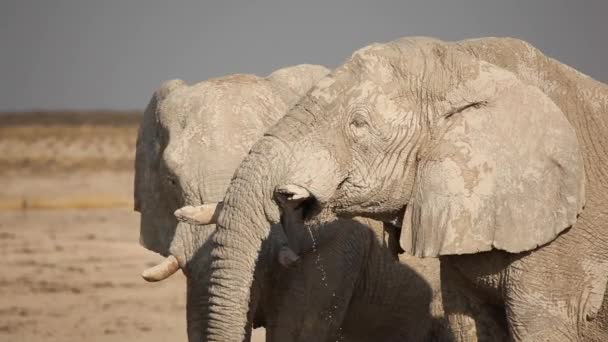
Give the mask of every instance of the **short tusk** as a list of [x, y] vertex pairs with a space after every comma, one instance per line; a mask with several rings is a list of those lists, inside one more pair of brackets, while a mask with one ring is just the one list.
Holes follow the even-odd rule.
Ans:
[[169, 277], [180, 269], [179, 263], [176, 258], [172, 255], [170, 255], [158, 265], [154, 266], [143, 271], [142, 274], [143, 279], [149, 282], [155, 282], [163, 280]]
[[278, 260], [280, 264], [284, 267], [288, 268], [292, 266], [300, 260], [299, 256], [292, 250], [288, 247], [286, 246], [282, 246], [279, 251], [278, 254]]
[[206, 204], [199, 206], [185, 206], [175, 211], [174, 214], [179, 221], [187, 222], [193, 224], [200, 224], [204, 225], [209, 224], [215, 224], [221, 210], [223, 206], [223, 201], [218, 203]]
[[304, 188], [300, 186], [292, 184], [288, 184], [280, 187], [276, 189], [276, 193], [280, 195], [284, 201], [293, 202], [298, 202], [306, 199], [311, 197], [310, 192]]

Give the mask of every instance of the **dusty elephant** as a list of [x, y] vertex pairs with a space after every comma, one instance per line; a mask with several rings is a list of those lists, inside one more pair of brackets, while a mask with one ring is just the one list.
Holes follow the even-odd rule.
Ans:
[[[161, 280], [181, 268], [188, 278], [188, 336], [191, 341], [205, 340], [207, 316], [213, 313], [215, 303], [207, 303], [209, 281], [212, 245], [210, 240], [214, 232], [212, 209], [204, 220], [195, 209], [202, 203], [215, 203], [221, 199], [234, 171], [253, 143], [286, 112], [288, 107], [328, 71], [320, 66], [297, 66], [279, 70], [266, 78], [244, 75], [228, 76], [189, 86], [180, 81], [167, 82], [156, 92], [147, 109], [138, 137], [135, 184], [136, 209], [141, 212], [141, 242], [147, 248], [166, 256], [166, 261], [144, 272], [144, 277], [150, 280]], [[252, 288], [252, 305], [247, 308], [248, 330], [251, 324], [266, 326], [268, 341], [322, 340], [340, 338], [345, 341], [369, 340], [371, 335], [387, 340], [404, 336], [420, 341], [426, 334], [431, 320], [428, 307], [432, 294], [427, 282], [438, 273], [438, 265], [431, 261], [421, 264], [429, 275], [426, 280], [406, 266], [398, 263], [384, 245], [382, 224], [365, 219], [363, 223], [350, 220], [339, 220], [321, 229], [310, 228], [314, 235], [316, 252], [312, 252], [312, 241], [307, 230], [286, 218], [283, 226], [273, 224], [271, 237], [267, 239]], [[297, 264], [288, 269], [279, 265], [281, 253], [287, 242], [301, 257]], [[192, 206], [178, 210], [179, 222], [172, 213], [185, 205]], [[394, 291], [399, 287], [410, 291]]]
[[[444, 302], [456, 340], [578, 341], [601, 305], [608, 273], [607, 209], [608, 159], [608, 87], [544, 55], [525, 43], [509, 39], [487, 39], [448, 43], [429, 38], [409, 38], [363, 48], [321, 81], [254, 145], [248, 157], [241, 163], [227, 191], [215, 236], [211, 279], [219, 285], [210, 291], [210, 301], [224, 304], [210, 315], [209, 330], [212, 336], [230, 336], [230, 341], [241, 341], [246, 320], [246, 302], [256, 260], [270, 223], [278, 222], [282, 212], [295, 207], [303, 211], [306, 220], [335, 216], [365, 216], [400, 225], [400, 246], [406, 251], [417, 256], [440, 257]], [[237, 268], [248, 273], [227, 279], [221, 276]], [[247, 244], [233, 244], [233, 237], [245, 234], [250, 238]], [[499, 63], [503, 52], [513, 50], [503, 65]], [[485, 317], [493, 318], [494, 325], [478, 324]], [[240, 313], [238, 319], [226, 317], [225, 312]], [[268, 176], [267, 165], [273, 165], [272, 175]], [[491, 43], [504, 49], [485, 48]]]
[[204, 277], [207, 273], [210, 257], [207, 246], [209, 237], [215, 229], [215, 225], [197, 226], [178, 221], [173, 214], [175, 210], [187, 204], [194, 205], [222, 200], [227, 185], [235, 169], [255, 140], [272, 124], [276, 122], [317, 80], [327, 74], [328, 70], [322, 66], [300, 65], [279, 70], [265, 78], [248, 75], [235, 75], [213, 79], [190, 86], [179, 80], [165, 82], [154, 94], [148, 105], [138, 134], [135, 167], [135, 210], [141, 212], [140, 242], [144, 247], [168, 257], [163, 263], [144, 272], [143, 276], [150, 280], [160, 280], [181, 268], [188, 277], [187, 314], [189, 340], [199, 340], [203, 326], [203, 299], [205, 295]]

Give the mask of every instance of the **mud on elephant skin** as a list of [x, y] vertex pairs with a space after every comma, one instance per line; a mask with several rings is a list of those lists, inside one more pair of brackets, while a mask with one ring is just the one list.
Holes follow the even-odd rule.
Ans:
[[[607, 177], [608, 159], [608, 87], [548, 57], [524, 42], [512, 39], [489, 38], [451, 43], [429, 38], [406, 38], [387, 43], [373, 44], [354, 53], [351, 58], [324, 78], [254, 145], [248, 157], [240, 164], [228, 189], [218, 221], [211, 278], [223, 283], [209, 292], [212, 300], [224, 300], [225, 306], [210, 316], [209, 326], [212, 331], [235, 331], [230, 340], [241, 340], [245, 315], [229, 321], [223, 312], [242, 312], [249, 293], [240, 290], [250, 286], [261, 243], [269, 233], [269, 225], [280, 221], [281, 213], [299, 207], [308, 221], [331, 215], [348, 217], [363, 216], [401, 224], [400, 246], [416, 256], [440, 257], [444, 305], [456, 340], [487, 340], [497, 331], [503, 331], [505, 339], [567, 341], [579, 339], [600, 308], [608, 277]], [[228, 279], [221, 277], [233, 268], [235, 254], [250, 272]], [[489, 311], [495, 319], [494, 326], [479, 324]], [[248, 244], [236, 244], [233, 237], [249, 235]], [[267, 165], [274, 166], [269, 175]]]

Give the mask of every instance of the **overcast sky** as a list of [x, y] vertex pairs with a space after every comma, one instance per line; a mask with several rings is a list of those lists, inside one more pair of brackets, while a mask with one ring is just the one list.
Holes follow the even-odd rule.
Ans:
[[485, 36], [512, 36], [527, 40], [548, 54], [604, 82], [608, 81], [608, 0], [446, 0], [392, 1], [370, 0], [279, 0], [273, 1], [127, 0], [1, 0], [0, 9], [0, 110], [57, 109], [139, 109], [145, 106], [151, 94], [165, 79], [180, 78], [192, 82], [236, 72], [264, 75], [281, 66], [302, 63], [315, 63], [336, 67], [355, 50], [375, 41], [388, 41], [402, 36], [423, 35], [452, 40]]

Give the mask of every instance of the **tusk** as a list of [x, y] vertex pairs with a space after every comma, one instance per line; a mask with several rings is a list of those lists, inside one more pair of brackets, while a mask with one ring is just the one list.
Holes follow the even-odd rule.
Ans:
[[163, 280], [169, 277], [180, 269], [179, 263], [175, 257], [176, 256], [170, 255], [158, 265], [154, 266], [143, 271], [142, 274], [143, 279], [149, 282], [155, 282]]
[[288, 268], [292, 266], [297, 262], [298, 262], [300, 258], [299, 257], [295, 252], [288, 247], [286, 246], [282, 246], [279, 251], [278, 254], [278, 260], [279, 262], [283, 267]]
[[204, 225], [209, 224], [215, 224], [221, 210], [223, 206], [223, 201], [218, 203], [206, 204], [194, 207], [195, 206], [185, 206], [176, 210], [174, 214], [179, 221], [187, 222], [193, 224], [200, 224]]
[[300, 186], [292, 184], [288, 184], [280, 187], [276, 189], [276, 193], [280, 194], [284, 201], [294, 202], [298, 202], [306, 199], [312, 197], [309, 191]]

